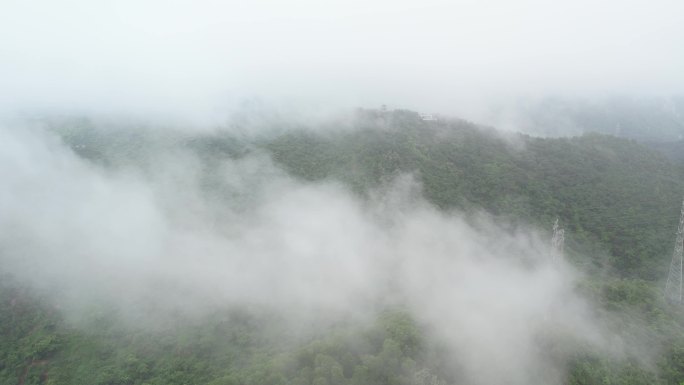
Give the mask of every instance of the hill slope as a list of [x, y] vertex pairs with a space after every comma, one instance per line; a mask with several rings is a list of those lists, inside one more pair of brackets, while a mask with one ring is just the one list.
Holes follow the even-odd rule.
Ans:
[[[681, 313], [663, 302], [660, 288], [669, 260], [684, 187], [684, 169], [656, 151], [630, 140], [600, 135], [555, 139], [502, 135], [493, 130], [458, 120], [425, 121], [411, 111], [359, 111], [349, 128], [328, 127], [279, 130], [257, 137], [237, 136], [228, 131], [201, 134], [124, 128], [116, 130], [101, 129], [87, 121], [64, 121], [52, 127], [75, 152], [98, 167], [117, 169], [135, 166], [145, 169], [158, 154], [180, 149], [198, 154], [205, 193], [220, 199], [226, 193], [218, 177], [224, 160], [243, 158], [251, 154], [266, 154], [293, 177], [306, 181], [340, 181], [364, 198], [395, 178], [408, 173], [421, 183], [425, 198], [442, 211], [456, 210], [476, 216], [483, 209], [514, 227], [531, 225], [546, 230], [557, 216], [566, 229], [569, 258], [589, 274], [576, 289], [600, 305], [600, 315], [609, 319], [617, 315], [615, 329], [635, 334], [657, 348], [651, 365], [644, 365], [636, 355], [618, 360], [588, 347], [570, 348], [573, 342], [553, 339], [547, 351], [564, 359], [567, 384], [679, 384], [684, 378], [684, 331]], [[302, 341], [294, 338], [277, 314], [255, 312], [249, 309], [220, 309], [203, 320], [169, 320], [169, 326], [152, 332], [119, 324], [115, 310], [98, 303], [77, 328], [52, 303], [5, 274], [0, 281], [0, 382], [10, 384], [366, 384], [445, 384], [459, 381], [449, 363], [412, 315], [401, 308], [383, 309], [369, 325], [345, 320]]]

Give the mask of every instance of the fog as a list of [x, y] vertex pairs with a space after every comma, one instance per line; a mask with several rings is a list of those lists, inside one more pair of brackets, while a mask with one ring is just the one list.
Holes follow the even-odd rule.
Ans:
[[60, 2], [5, 0], [0, 7], [0, 104], [4, 113], [60, 112], [114, 114], [173, 120], [182, 118], [207, 123], [221, 121], [245, 99], [257, 98], [279, 107], [317, 113], [339, 109], [385, 105], [459, 116], [474, 120], [487, 116], [492, 105], [551, 95], [594, 98], [617, 94], [666, 96], [684, 92], [684, 47], [682, 43], [684, 5], [675, 0], [586, 1], [382, 1], [196, 1], [103, 1], [69, 0]]
[[[578, 344], [620, 356], [632, 348], [607, 328], [596, 307], [576, 290], [582, 275], [562, 260], [552, 262], [548, 230], [530, 226], [513, 228], [484, 213], [473, 215], [438, 210], [421, 197], [421, 185], [410, 175], [401, 175], [363, 198], [338, 181], [306, 182], [291, 177], [261, 152], [223, 162], [209, 176], [197, 155], [165, 137], [163, 129], [140, 131], [157, 137], [143, 158], [107, 166], [82, 158], [39, 122], [41, 117], [84, 116], [116, 126], [118, 122], [192, 128], [224, 126], [241, 119], [329, 121], [354, 108], [386, 106], [462, 117], [515, 130], [526, 117], [507, 118], [522, 100], [541, 100], [549, 94], [578, 99], [598, 99], [614, 95], [665, 97], [684, 92], [683, 3], [674, 0], [588, 1], [339, 1], [107, 1], [67, 0], [61, 2], [5, 0], [0, 5], [0, 269], [56, 302], [65, 316], [75, 322], [90, 304], [105, 303], [120, 310], [125, 321], [151, 328], [168, 313], [201, 318], [214, 309], [245, 305], [270, 309], [293, 321], [324, 324], [337, 317], [372, 318], [379, 309], [397, 305], [407, 307], [433, 340], [441, 343], [463, 382], [473, 384], [562, 384], [565, 359]], [[562, 339], [568, 350], [549, 357], [545, 337]], [[218, 190], [209, 193], [207, 182]]]
[[442, 213], [421, 198], [420, 185], [409, 175], [403, 175], [363, 199], [335, 182], [307, 183], [290, 178], [261, 153], [225, 162], [211, 176], [220, 186], [221, 195], [207, 194], [199, 160], [180, 146], [163, 146], [165, 157], [153, 151], [142, 164], [107, 167], [81, 159], [54, 134], [38, 128], [3, 127], [0, 131], [0, 180], [0, 260], [3, 270], [47, 296], [74, 322], [93, 304], [108, 304], [119, 311], [123, 319], [153, 329], [157, 321], [171, 314], [200, 318], [216, 309], [242, 305], [273, 310], [294, 323], [322, 324], [340, 316], [364, 321], [386, 306], [405, 306], [440, 344], [465, 383], [562, 383], [564, 356], [548, 356], [543, 345], [548, 338], [560, 338], [617, 354], [625, 351], [621, 338], [608, 331], [591, 304], [576, 292], [578, 273], [559, 259], [554, 263], [545, 231], [507, 226], [484, 213], [466, 218], [457, 212]]

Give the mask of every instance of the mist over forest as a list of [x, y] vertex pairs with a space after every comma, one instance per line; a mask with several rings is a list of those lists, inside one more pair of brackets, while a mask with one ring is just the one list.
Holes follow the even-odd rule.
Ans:
[[8, 1], [0, 8], [0, 120], [0, 384], [89, 385], [297, 385], [684, 384], [684, 322], [681, 263], [684, 232], [684, 60], [682, 6], [677, 1], [539, 2], [345, 1], [168, 2]]

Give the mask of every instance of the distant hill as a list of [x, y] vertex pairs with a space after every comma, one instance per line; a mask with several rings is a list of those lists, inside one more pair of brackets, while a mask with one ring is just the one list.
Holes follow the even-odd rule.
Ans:
[[645, 144], [657, 150], [665, 155], [670, 159], [675, 162], [680, 164], [684, 164], [684, 140], [677, 140], [679, 141], [665, 142], [645, 142]]
[[493, 120], [512, 125], [515, 129], [532, 135], [549, 137], [574, 136], [589, 133], [601, 133], [644, 141], [659, 142], [672, 142], [684, 139], [684, 96], [674, 96], [667, 98], [640, 98], [616, 97], [599, 100], [590, 100], [559, 98], [546, 98], [539, 101], [506, 108], [493, 115]]

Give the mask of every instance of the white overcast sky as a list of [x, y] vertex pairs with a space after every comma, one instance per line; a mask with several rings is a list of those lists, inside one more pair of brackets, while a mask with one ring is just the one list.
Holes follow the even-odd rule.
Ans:
[[203, 114], [219, 111], [244, 98], [261, 98], [265, 100], [329, 108], [386, 105], [452, 114], [457, 114], [488, 100], [544, 95], [596, 96], [620, 93], [634, 95], [666, 95], [684, 92], [684, 0], [563, 0], [557, 1], [507, 0], [490, 1], [320, 0], [263, 1], [139, 0], [0, 0], [0, 107], [4, 111], [40, 109], [72, 111]]

